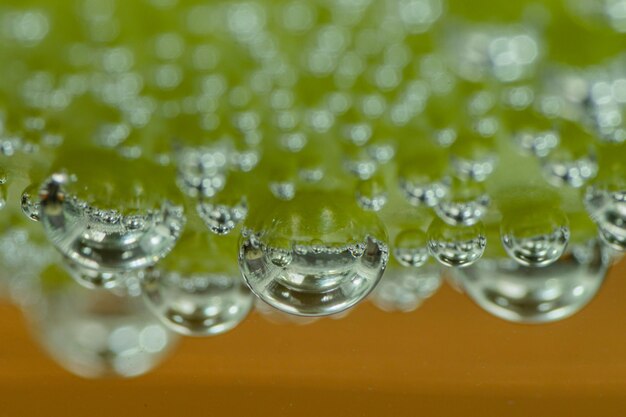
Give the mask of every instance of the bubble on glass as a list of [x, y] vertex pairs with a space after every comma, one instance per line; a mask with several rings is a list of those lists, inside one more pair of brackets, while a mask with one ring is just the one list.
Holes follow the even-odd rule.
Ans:
[[410, 179], [400, 178], [400, 187], [403, 192], [405, 197], [410, 204], [417, 206], [423, 205], [429, 207], [434, 207], [449, 193], [450, 185], [450, 178], [444, 178], [439, 180], [435, 180], [425, 177], [420, 179]]
[[448, 37], [446, 47], [446, 52], [452, 67], [460, 77], [473, 82], [480, 82], [492, 79], [508, 83], [525, 79], [533, 75], [539, 62], [542, 51], [541, 42], [535, 31], [529, 27], [519, 26], [512, 26], [478, 25], [472, 26], [468, 26], [456, 28]]
[[488, 210], [491, 203], [491, 199], [481, 184], [472, 182], [461, 182], [454, 183], [450, 193], [439, 202], [434, 208], [436, 214], [445, 222], [451, 225], [471, 226], [477, 223], [484, 217]]
[[277, 199], [286, 201], [291, 200], [295, 197], [296, 193], [296, 186], [294, 182], [290, 181], [273, 181], [269, 183], [269, 188], [271, 192]]
[[335, 246], [320, 244], [303, 244], [299, 243], [288, 249], [277, 250], [262, 243], [262, 239], [248, 237], [243, 240], [240, 250], [240, 267], [248, 285], [263, 300], [274, 307], [287, 313], [306, 316], [321, 316], [335, 314], [353, 306], [367, 296], [381, 277], [389, 255], [385, 244], [371, 237], [362, 242], [362, 248], [351, 245]]
[[147, 305], [166, 326], [178, 333], [189, 336], [212, 336], [221, 334], [233, 329], [245, 319], [253, 306], [254, 297], [240, 277], [232, 274], [208, 273], [199, 272], [189, 275], [156, 269], [147, 273], [142, 283], [144, 299]]
[[595, 153], [591, 150], [585, 155], [574, 155], [566, 149], [561, 148], [557, 148], [550, 153], [547, 157], [542, 160], [542, 166], [544, 175], [549, 182], [557, 186], [566, 185], [576, 188], [582, 187], [596, 176], [599, 168]]
[[605, 185], [597, 184], [587, 188], [584, 199], [587, 210], [597, 226], [602, 241], [618, 252], [626, 252], [626, 192], [618, 189], [615, 190]]
[[565, 254], [552, 264], [539, 268], [524, 266], [512, 259], [483, 259], [468, 268], [453, 270], [453, 274], [462, 287], [465, 293], [481, 307], [497, 317], [510, 321], [524, 323], [545, 323], [561, 320], [578, 312], [592, 300], [603, 282], [609, 265], [602, 253], [601, 245], [593, 241], [587, 244], [573, 245]]
[[502, 221], [500, 234], [503, 247], [509, 256], [522, 265], [532, 267], [544, 267], [557, 261], [564, 252], [570, 239], [570, 228], [567, 216], [559, 210], [546, 210], [536, 211], [531, 207], [524, 213], [517, 213], [513, 215], [505, 215]]
[[209, 198], [214, 196], [225, 187], [230, 153], [226, 146], [221, 144], [212, 147], [196, 148], [184, 148], [177, 151], [175, 156], [177, 171], [177, 183], [180, 189], [188, 195], [194, 197], [200, 196]]
[[356, 194], [356, 199], [357, 203], [362, 209], [372, 211], [381, 211], [387, 202], [388, 194], [382, 182], [375, 179], [371, 179], [366, 181], [362, 181], [357, 185]]
[[390, 266], [385, 273], [381, 281], [372, 294], [371, 298], [374, 304], [383, 311], [391, 312], [395, 311], [408, 312], [414, 311], [426, 300], [435, 294], [440, 287], [442, 282], [441, 267], [435, 263], [429, 263], [417, 268], [410, 268], [395, 266]]
[[429, 252], [438, 262], [445, 266], [457, 268], [466, 267], [473, 264], [482, 257], [486, 247], [487, 241], [484, 225], [480, 222], [470, 226], [450, 226], [438, 218], [433, 220], [427, 231]]
[[122, 270], [118, 271], [108, 270], [100, 270], [87, 268], [77, 263], [66, 257], [63, 257], [61, 262], [64, 268], [74, 280], [76, 282], [83, 287], [91, 290], [98, 289], [104, 289], [121, 296], [137, 296], [141, 294], [140, 281], [146, 271], [142, 270]]
[[515, 133], [514, 136], [515, 141], [521, 149], [530, 154], [542, 158], [548, 156], [549, 153], [559, 145], [559, 136], [557, 132], [548, 130], [549, 131], [538, 131], [531, 129], [521, 129]]
[[405, 267], [419, 268], [427, 262], [429, 258], [428, 237], [422, 230], [416, 229], [408, 229], [400, 231], [395, 239], [392, 253], [394, 257], [399, 264]]
[[182, 208], [166, 202], [157, 210], [151, 210], [140, 216], [133, 215], [129, 218], [114, 210], [105, 210], [92, 206], [75, 196], [66, 193], [65, 185], [68, 181], [68, 176], [64, 174], [55, 174], [43, 184], [40, 193], [40, 219], [47, 237], [60, 253], [82, 267], [93, 270], [117, 272], [121, 270], [140, 269], [151, 266], [168, 254], [177, 242], [185, 222]]
[[304, 316], [323, 316], [335, 314], [354, 306], [368, 295], [378, 282], [387, 264], [388, 250], [380, 220], [373, 214], [359, 210], [354, 200], [337, 195], [321, 193], [306, 194], [290, 202], [275, 202], [266, 215], [254, 219], [254, 229], [246, 227], [243, 232], [239, 250], [239, 267], [248, 285], [257, 296], [270, 305], [286, 313]]
[[245, 219], [248, 210], [246, 202], [244, 199], [233, 205], [217, 204], [206, 201], [200, 202], [197, 206], [197, 212], [210, 231], [219, 235], [229, 234], [239, 224]]
[[102, 290], [88, 290], [75, 286], [54, 291], [46, 295], [45, 301], [33, 310], [27, 312], [40, 342], [47, 353], [64, 368], [77, 375], [88, 378], [118, 377], [127, 378], [140, 376], [152, 370], [166, 357], [177, 342], [177, 336], [166, 329], [145, 307], [140, 299], [117, 296]]

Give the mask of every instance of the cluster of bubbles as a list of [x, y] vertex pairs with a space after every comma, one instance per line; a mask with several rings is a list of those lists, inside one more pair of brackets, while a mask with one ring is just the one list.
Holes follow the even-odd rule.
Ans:
[[[211, 2], [83, 0], [77, 3], [9, 2], [0, 6], [0, 180], [2, 291], [25, 309], [48, 352], [69, 370], [84, 376], [135, 376], [152, 369], [182, 336], [215, 336], [237, 327], [254, 308], [272, 320], [308, 323], [322, 316], [340, 316], [367, 297], [384, 311], [412, 311], [439, 289], [444, 277], [489, 313], [510, 321], [532, 323], [559, 320], [578, 312], [595, 296], [609, 268], [626, 249], [626, 56], [619, 54], [626, 15], [625, 1], [592, 0], [509, 6], [519, 12], [516, 19], [475, 22], [443, 0], [352, 0]], [[558, 24], [559, 33], [588, 31], [595, 56], [581, 65], [577, 49], [569, 58], [550, 28]]]

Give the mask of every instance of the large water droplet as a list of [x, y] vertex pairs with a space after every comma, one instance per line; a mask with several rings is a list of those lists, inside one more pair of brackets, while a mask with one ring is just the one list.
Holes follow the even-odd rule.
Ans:
[[582, 309], [594, 297], [606, 276], [608, 264], [607, 258], [603, 256], [601, 246], [591, 241], [591, 244], [573, 247], [556, 262], [541, 268], [526, 267], [510, 259], [484, 259], [469, 267], [453, 271], [454, 277], [468, 295], [479, 305], [487, 311], [496, 316], [509, 321], [528, 323], [541, 323], [555, 321], [568, 317]]
[[400, 265], [407, 267], [412, 267], [416, 268], [425, 264], [429, 257], [428, 239], [425, 233], [418, 229], [408, 229], [400, 232], [395, 238], [393, 252], [394, 257]]
[[372, 298], [374, 304], [384, 311], [397, 311], [408, 312], [413, 311], [419, 307], [425, 300], [433, 295], [439, 288], [442, 282], [441, 271], [441, 267], [434, 263], [429, 263], [418, 268], [410, 268], [395, 266], [390, 266], [373, 293]]
[[111, 376], [128, 377], [135, 377], [150, 371], [161, 362], [178, 340], [176, 335], [168, 331], [145, 307], [140, 299], [115, 296], [103, 290], [86, 290], [76, 286], [48, 293], [46, 301], [30, 314], [38, 336], [45, 350], [62, 366], [71, 372], [83, 377], [98, 378]]
[[245, 231], [240, 247], [239, 264], [247, 284], [260, 298], [277, 309], [292, 314], [308, 316], [320, 316], [338, 313], [353, 306], [367, 296], [380, 279], [388, 259], [387, 245], [376, 236], [382, 234], [380, 221], [368, 212], [360, 211], [351, 199], [345, 199], [340, 195], [321, 193], [308, 193], [291, 202], [280, 202], [275, 206], [267, 209], [266, 215], [256, 220], [252, 229]]
[[44, 184], [40, 193], [41, 203], [40, 216], [46, 235], [53, 244], [63, 255], [82, 267], [98, 271], [118, 272], [122, 270], [139, 269], [151, 266], [170, 252], [180, 235], [185, 219], [181, 208], [165, 202], [159, 211], [148, 211], [139, 222], [136, 215], [131, 217], [133, 221], [113, 210], [103, 210], [93, 207], [76, 197], [66, 194], [63, 187], [68, 178], [63, 175], [55, 175]]
[[557, 261], [564, 252], [570, 237], [569, 223], [566, 215], [558, 209], [552, 209], [544, 210], [529, 208], [522, 213], [518, 212], [505, 215], [501, 224], [501, 240], [505, 250], [513, 259], [522, 265], [527, 266], [543, 267]]
[[253, 305], [254, 297], [245, 284], [238, 276], [214, 273], [199, 273], [188, 276], [184, 276], [179, 273], [155, 270], [147, 274], [142, 286], [146, 303], [155, 314], [169, 327], [180, 334], [192, 336], [209, 336], [221, 334], [234, 328], [247, 316]]
[[435, 219], [429, 227], [428, 232], [429, 243], [428, 244], [431, 255], [442, 264], [449, 267], [465, 267], [471, 265], [482, 257], [487, 243], [484, 227], [481, 222], [472, 226], [460, 227], [454, 227], [447, 224], [439, 219]]

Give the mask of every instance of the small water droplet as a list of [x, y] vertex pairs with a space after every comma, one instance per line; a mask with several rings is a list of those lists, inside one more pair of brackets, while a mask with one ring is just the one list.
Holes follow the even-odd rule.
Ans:
[[239, 223], [245, 219], [248, 210], [246, 202], [242, 199], [239, 203], [232, 206], [221, 204], [216, 204], [208, 202], [202, 202], [197, 205], [197, 212], [206, 224], [210, 231], [219, 235], [229, 234]]
[[491, 202], [490, 198], [480, 183], [470, 182], [458, 182], [453, 184], [451, 191], [435, 207], [435, 212], [442, 220], [451, 225], [459, 225], [470, 226], [475, 224], [483, 218], [487, 212]]
[[603, 241], [612, 248], [620, 252], [626, 252], [626, 191], [618, 190], [614, 190], [602, 185], [596, 185], [589, 187], [585, 195], [585, 205], [589, 213], [599, 229], [599, 234]]
[[394, 266], [387, 269], [381, 281], [372, 294], [372, 299], [375, 305], [384, 311], [393, 311], [410, 312], [415, 310], [427, 299], [433, 295], [440, 287], [442, 282], [441, 267], [434, 263], [429, 263], [418, 268], [409, 268]]
[[420, 267], [425, 264], [429, 257], [428, 240], [427, 236], [423, 231], [416, 229], [408, 229], [401, 232], [396, 236], [394, 244], [393, 253], [394, 257], [400, 265], [407, 267]]
[[270, 190], [275, 197], [281, 200], [291, 200], [295, 197], [296, 191], [296, 187], [294, 183], [290, 181], [284, 181], [280, 182], [270, 182], [269, 186]]
[[417, 206], [424, 205], [428, 207], [432, 207], [436, 205], [448, 194], [450, 186], [450, 180], [447, 178], [433, 181], [426, 178], [420, 180], [412, 179], [414, 180], [402, 179], [400, 181], [400, 186], [410, 204]]
[[522, 265], [527, 266], [543, 267], [557, 261], [564, 252], [569, 240], [570, 234], [569, 223], [566, 215], [559, 210], [543, 210], [535, 208], [528, 208], [521, 213], [517, 211], [513, 214], [505, 214], [501, 224], [501, 240], [505, 250], [513, 259]]
[[35, 185], [31, 185], [26, 188], [22, 194], [21, 199], [21, 209], [24, 215], [31, 220], [36, 221], [40, 221], [40, 204], [38, 196], [38, 190]]
[[472, 226], [460, 227], [454, 227], [447, 224], [439, 219], [434, 219], [427, 232], [429, 241], [428, 244], [431, 255], [442, 264], [449, 267], [466, 267], [478, 261], [483, 255], [487, 242], [484, 227], [480, 222]]
[[387, 202], [387, 193], [383, 183], [380, 179], [372, 178], [368, 180], [360, 182], [357, 186], [356, 195], [356, 200], [359, 206], [364, 210], [379, 211], [382, 209]]

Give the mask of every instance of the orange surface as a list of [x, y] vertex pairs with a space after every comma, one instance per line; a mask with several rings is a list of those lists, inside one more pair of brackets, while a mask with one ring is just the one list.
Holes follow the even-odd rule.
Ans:
[[47, 358], [32, 341], [17, 309], [0, 305], [0, 416], [163, 416], [186, 415], [221, 416], [403, 416], [626, 416], [626, 262], [614, 269], [596, 299], [584, 310], [572, 318], [553, 324], [534, 326], [511, 324], [489, 316], [462, 295], [446, 286], [420, 309], [410, 314], [381, 313], [369, 304], [358, 308], [344, 320], [326, 319], [307, 326], [272, 324], [255, 314], [233, 332], [213, 339], [185, 339], [176, 353], [159, 368], [146, 376], [131, 380], [83, 380], [64, 371]]

